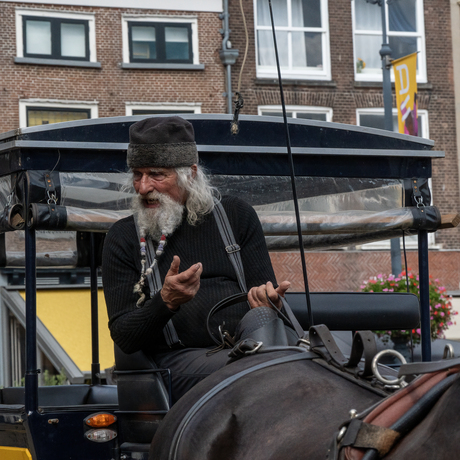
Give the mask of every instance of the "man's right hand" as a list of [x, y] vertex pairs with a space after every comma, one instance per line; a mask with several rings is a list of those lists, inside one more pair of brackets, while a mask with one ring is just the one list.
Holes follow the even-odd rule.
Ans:
[[197, 292], [200, 286], [200, 277], [203, 270], [202, 264], [200, 263], [195, 264], [185, 271], [179, 274], [180, 259], [178, 256], [174, 256], [172, 263], [168, 272], [166, 275], [161, 292], [161, 297], [169, 309], [175, 311], [181, 305], [193, 299]]

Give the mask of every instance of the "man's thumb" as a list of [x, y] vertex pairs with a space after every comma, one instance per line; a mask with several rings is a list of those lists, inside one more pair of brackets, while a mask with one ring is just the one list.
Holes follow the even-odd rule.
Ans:
[[178, 256], [174, 256], [174, 257], [169, 270], [166, 276], [173, 276], [178, 274], [179, 273], [180, 259]]

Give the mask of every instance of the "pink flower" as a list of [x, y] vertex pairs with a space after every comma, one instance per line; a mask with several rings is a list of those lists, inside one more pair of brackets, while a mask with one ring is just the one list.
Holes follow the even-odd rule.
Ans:
[[443, 317], [446, 315], [444, 314], [446, 313], [442, 312], [439, 314]]
[[416, 329], [417, 334], [421, 334], [421, 329], [419, 328]]

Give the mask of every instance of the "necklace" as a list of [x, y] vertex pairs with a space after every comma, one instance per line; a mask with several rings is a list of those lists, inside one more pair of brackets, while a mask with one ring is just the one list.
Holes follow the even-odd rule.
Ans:
[[152, 263], [146, 270], [147, 260], [146, 254], [147, 250], [147, 244], [145, 236], [145, 229], [141, 229], [140, 234], [140, 245], [141, 267], [141, 276], [138, 282], [134, 287], [134, 293], [138, 293], [140, 297], [136, 303], [136, 306], [139, 307], [144, 303], [146, 295], [143, 291], [145, 285], [145, 281], [148, 275], [152, 273], [154, 268], [157, 264], [159, 259], [163, 253], [166, 245], [166, 232], [163, 231]]

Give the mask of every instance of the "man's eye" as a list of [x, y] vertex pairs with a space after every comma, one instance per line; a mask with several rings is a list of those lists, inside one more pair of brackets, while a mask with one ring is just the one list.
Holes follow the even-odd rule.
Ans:
[[139, 173], [133, 173], [133, 180], [140, 180], [141, 176], [143, 176]]

